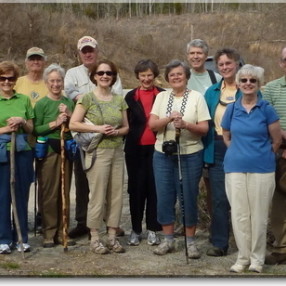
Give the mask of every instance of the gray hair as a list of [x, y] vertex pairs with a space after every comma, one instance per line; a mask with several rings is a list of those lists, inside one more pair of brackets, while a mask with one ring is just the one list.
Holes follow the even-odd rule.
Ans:
[[56, 71], [62, 78], [63, 80], [65, 76], [65, 70], [59, 65], [54, 63], [50, 65], [44, 70], [43, 77], [44, 81], [47, 81], [48, 75], [52, 72]]
[[237, 72], [236, 77], [236, 83], [239, 84], [240, 79], [244, 76], [250, 76], [257, 79], [257, 80], [260, 86], [261, 85], [264, 83], [264, 70], [262, 67], [256, 66], [249, 64], [245, 64], [245, 65], [241, 67], [241, 69]]
[[195, 39], [191, 41], [187, 44], [187, 52], [188, 54], [191, 47], [196, 47], [201, 48], [206, 55], [208, 55], [209, 49], [208, 44], [203, 40], [199, 39]]
[[165, 71], [164, 76], [166, 81], [169, 82], [168, 76], [171, 70], [177, 67], [183, 67], [186, 77], [189, 81], [190, 75], [191, 75], [189, 66], [184, 62], [179, 60], [173, 60], [167, 64], [165, 68]]

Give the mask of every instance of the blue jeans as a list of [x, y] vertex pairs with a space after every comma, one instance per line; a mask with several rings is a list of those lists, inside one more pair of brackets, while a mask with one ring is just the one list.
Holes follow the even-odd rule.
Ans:
[[199, 191], [199, 182], [202, 174], [203, 160], [203, 152], [201, 151], [192, 154], [180, 155], [181, 160], [182, 180], [179, 180], [178, 157], [177, 155], [167, 156], [163, 153], [155, 151], [153, 158], [153, 166], [155, 179], [157, 198], [157, 219], [160, 224], [164, 225], [173, 224], [176, 218], [175, 211], [175, 207], [177, 196], [181, 204], [182, 202], [181, 191], [183, 191], [183, 197], [184, 211], [186, 226], [189, 227], [197, 225], [198, 219], [197, 196]]
[[[33, 155], [32, 151], [23, 151], [15, 153], [15, 189], [16, 205], [23, 242], [26, 243], [28, 242], [28, 204], [29, 192], [30, 186], [33, 180], [34, 173], [33, 172]], [[10, 160], [6, 163], [0, 163], [0, 244], [9, 244], [17, 241], [17, 235], [15, 227], [12, 227], [11, 218], [11, 205], [10, 182]], [[8, 156], [10, 159], [10, 152], [8, 152]]]
[[223, 167], [223, 163], [224, 157], [226, 151], [226, 147], [223, 140], [216, 140], [214, 148], [215, 152], [214, 164], [210, 165], [209, 170], [209, 176], [211, 192], [212, 209], [211, 222], [211, 241], [214, 246], [222, 249], [227, 251], [228, 247], [229, 236], [230, 222], [230, 206], [226, 195], [225, 186], [225, 175]]

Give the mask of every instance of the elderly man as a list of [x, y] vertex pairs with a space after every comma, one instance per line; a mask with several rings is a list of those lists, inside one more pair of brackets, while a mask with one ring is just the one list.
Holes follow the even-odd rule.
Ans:
[[32, 106], [34, 106], [36, 102], [47, 94], [48, 90], [44, 82], [43, 77], [43, 73], [46, 63], [47, 57], [42, 49], [38, 47], [33, 47], [28, 49], [26, 55], [25, 63], [27, 71], [27, 74], [23, 76], [18, 78], [15, 86], [15, 90], [19, 93], [27, 95], [31, 98]]
[[263, 94], [265, 99], [269, 101], [275, 108], [280, 118], [280, 120], [283, 143], [278, 153], [280, 155], [277, 162], [276, 173], [276, 187], [272, 201], [271, 222], [271, 229], [275, 239], [273, 252], [270, 255], [266, 256], [265, 263], [270, 265], [279, 264], [286, 264], [286, 176], [286, 135], [286, 46], [282, 50], [279, 64], [285, 74], [281, 77], [266, 84]]
[[[64, 82], [65, 92], [67, 96], [76, 102], [79, 98], [81, 96], [94, 90], [95, 86], [90, 80], [89, 75], [92, 69], [96, 64], [98, 57], [99, 50], [97, 41], [93, 38], [89, 36], [84, 36], [78, 40], [77, 49], [82, 64], [72, 68], [67, 71]], [[76, 215], [77, 226], [68, 233], [71, 238], [75, 238], [89, 233], [89, 230], [86, 225], [87, 209], [89, 198], [89, 188], [87, 179], [82, 167], [80, 159], [79, 159], [74, 162], [75, 185], [76, 189]], [[112, 88], [112, 92], [123, 95], [123, 91], [120, 78], [118, 77]], [[117, 230], [117, 235], [124, 235], [124, 231], [119, 228]]]

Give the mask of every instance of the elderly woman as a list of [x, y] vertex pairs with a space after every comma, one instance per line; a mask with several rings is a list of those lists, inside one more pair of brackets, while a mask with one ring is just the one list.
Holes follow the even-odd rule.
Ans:
[[146, 60], [140, 60], [136, 65], [134, 71], [139, 82], [140, 86], [128, 92], [125, 98], [128, 105], [127, 111], [130, 130], [126, 137], [125, 147], [127, 172], [128, 172], [128, 188], [130, 212], [131, 216], [132, 230], [128, 244], [131, 245], [139, 245], [142, 235], [142, 223], [144, 215], [145, 204], [146, 206], [145, 214], [147, 233], [147, 244], [154, 245], [161, 243], [157, 231], [161, 231], [161, 227], [157, 220], [157, 202], [155, 185], [152, 162], [153, 160], [154, 145], [156, 140], [156, 134], [148, 127], [148, 122], [153, 104], [157, 94], [164, 89], [155, 86], [155, 80], [159, 73], [158, 65], [148, 59]]
[[16, 206], [18, 214], [19, 222], [23, 243], [23, 248], [25, 252], [30, 251], [30, 246], [28, 243], [28, 202], [30, 185], [33, 180], [33, 156], [31, 148], [27, 142], [27, 135], [33, 131], [33, 119], [34, 115], [30, 100], [27, 96], [14, 92], [14, 87], [19, 74], [19, 68], [11, 62], [5, 61], [0, 63], [0, 254], [10, 254], [13, 247], [16, 246], [20, 252], [15, 225], [11, 223], [11, 206], [10, 183], [10, 161], [11, 135], [14, 131], [16, 134], [15, 166], [15, 188]]
[[[116, 81], [117, 77], [117, 69], [114, 63], [108, 60], [100, 60], [93, 69], [90, 75], [90, 79], [96, 86], [93, 92], [88, 93], [78, 100], [76, 107], [70, 122], [70, 128], [75, 131], [82, 132], [95, 132], [102, 133], [103, 137], [96, 149], [89, 153], [86, 152], [85, 157], [86, 162], [91, 162], [94, 155], [97, 157], [91, 168], [87, 171], [87, 175], [90, 191], [87, 219], [87, 225], [91, 231], [91, 242], [90, 246], [92, 251], [98, 254], [107, 254], [110, 250], [117, 253], [123, 253], [125, 250], [116, 237], [116, 230], [119, 225], [122, 210], [123, 198], [124, 163], [123, 144], [123, 136], [127, 134], [129, 129], [126, 110], [128, 106], [122, 96], [112, 93], [111, 88]], [[100, 229], [104, 219], [108, 229], [108, 239], [106, 246], [100, 238]], [[93, 123], [93, 125], [84, 124], [84, 116]]]
[[245, 65], [238, 72], [236, 76], [236, 82], [243, 95], [236, 102], [229, 105], [223, 117], [221, 125], [223, 129], [223, 138], [227, 148], [224, 161], [225, 180], [227, 197], [230, 203], [233, 230], [235, 239], [238, 249], [238, 254], [236, 262], [229, 270], [238, 273], [243, 271], [249, 266], [248, 270], [259, 273], [262, 272], [265, 258], [267, 225], [269, 209], [275, 186], [275, 154], [281, 142], [281, 135], [279, 119], [273, 107], [266, 101], [261, 99], [258, 92], [263, 82], [263, 76], [264, 70], [260, 67], [249, 65]]
[[240, 55], [235, 49], [224, 48], [217, 51], [214, 57], [219, 73], [223, 76], [222, 80], [208, 88], [205, 94], [205, 97], [209, 110], [212, 119], [209, 123], [209, 130], [206, 137], [203, 138], [204, 146], [204, 162], [208, 168], [209, 182], [211, 193], [211, 241], [212, 246], [207, 251], [207, 255], [212, 256], [221, 256], [226, 255], [229, 245], [230, 217], [230, 208], [225, 189], [225, 175], [223, 167], [223, 163], [226, 147], [223, 141], [221, 124], [221, 120], [228, 104], [233, 102], [242, 94], [237, 87], [235, 80], [236, 73], [239, 66]]
[[[42, 192], [42, 228], [44, 240], [43, 241], [43, 247], [47, 248], [52, 247], [56, 244], [63, 244], [63, 212], [61, 192], [62, 187], [61, 178], [61, 147], [60, 143], [61, 137], [61, 129], [63, 125], [67, 126], [74, 107], [73, 101], [65, 97], [62, 93], [64, 82], [64, 77], [65, 73], [63, 68], [56, 64], [52, 64], [44, 70], [43, 76], [49, 92], [45, 97], [37, 101], [34, 109], [35, 113], [35, 132], [37, 136], [46, 137], [48, 151], [47, 155], [43, 159], [36, 162], [37, 174], [39, 184], [39, 188]], [[69, 195], [72, 172], [72, 161], [65, 155], [64, 162], [64, 190], [66, 199], [67, 221], [69, 221]], [[72, 138], [71, 133], [66, 127], [63, 140], [68, 140]], [[70, 246], [76, 243], [70, 239], [67, 244]]]
[[[149, 122], [150, 128], [157, 133], [157, 139], [155, 145], [155, 150], [153, 159], [154, 171], [158, 203], [157, 204], [158, 221], [162, 226], [165, 239], [153, 252], [158, 255], [163, 255], [174, 250], [174, 236], [175, 206], [177, 195], [178, 194], [180, 202], [184, 204], [184, 221], [187, 243], [188, 257], [195, 259], [201, 257], [195, 242], [195, 233], [198, 220], [197, 207], [197, 198], [199, 187], [198, 187], [202, 172], [203, 162], [203, 145], [201, 139], [204, 134], [208, 131], [208, 121], [210, 117], [206, 103], [202, 94], [187, 89], [187, 83], [190, 76], [190, 68], [183, 62], [174, 60], [167, 65], [165, 71], [165, 78], [173, 89], [170, 91], [164, 91], [158, 94], [152, 109]], [[180, 152], [181, 170], [179, 170], [177, 153], [174, 144], [175, 138], [180, 148]], [[182, 171], [182, 181], [179, 177], [179, 171]], [[163, 147], [169, 144], [166, 149]]]

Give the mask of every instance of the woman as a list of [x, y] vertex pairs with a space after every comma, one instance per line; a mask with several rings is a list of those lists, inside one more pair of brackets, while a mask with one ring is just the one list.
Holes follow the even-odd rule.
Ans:
[[[110, 250], [117, 253], [121, 253], [126, 251], [116, 238], [116, 230], [119, 225], [122, 210], [124, 167], [123, 140], [123, 136], [127, 134], [129, 129], [126, 110], [127, 105], [122, 96], [111, 93], [111, 87], [116, 82], [117, 76], [117, 69], [113, 62], [106, 60], [101, 60], [95, 66], [90, 75], [90, 79], [96, 86], [93, 92], [86, 94], [78, 101], [70, 123], [71, 130], [82, 132], [98, 132], [103, 134], [103, 137], [95, 150], [90, 153], [86, 153], [86, 162], [92, 161], [93, 153], [97, 157], [91, 168], [87, 171], [87, 175], [90, 191], [87, 219], [87, 225], [91, 231], [91, 241], [90, 246], [92, 251], [99, 254], [106, 254]], [[103, 221], [104, 219], [108, 228], [108, 239], [107, 246], [101, 241], [99, 232]], [[95, 125], [88, 125], [83, 122], [85, 116], [89, 120]]]
[[127, 111], [130, 130], [126, 137], [125, 148], [125, 156], [128, 175], [128, 186], [130, 213], [131, 215], [132, 231], [128, 243], [130, 245], [139, 245], [142, 235], [142, 222], [144, 215], [145, 203], [146, 205], [145, 215], [147, 232], [147, 243], [150, 245], [155, 245], [160, 243], [160, 239], [156, 231], [161, 231], [161, 227], [157, 220], [157, 202], [155, 185], [152, 162], [153, 158], [154, 146], [156, 139], [155, 133], [149, 128], [148, 123], [150, 112], [157, 94], [164, 89], [155, 86], [155, 80], [159, 73], [158, 67], [152, 60], [141, 60], [136, 65], [134, 71], [137, 79], [139, 80], [140, 86], [128, 92], [125, 97], [128, 107]]
[[13, 88], [19, 75], [19, 68], [11, 62], [5, 61], [0, 63], [0, 254], [10, 254], [11, 250], [15, 245], [20, 252], [15, 225], [11, 223], [11, 206], [10, 183], [10, 163], [11, 133], [16, 132], [15, 169], [15, 188], [16, 206], [23, 243], [23, 248], [24, 252], [30, 251], [30, 246], [28, 242], [28, 202], [30, 185], [33, 180], [33, 156], [31, 148], [27, 142], [27, 134], [31, 134], [33, 130], [33, 119], [34, 115], [30, 100], [27, 96], [14, 92]]
[[[191, 91], [187, 89], [187, 83], [190, 76], [190, 68], [183, 62], [174, 60], [167, 65], [165, 71], [165, 78], [173, 89], [170, 91], [165, 91], [158, 94], [152, 109], [149, 122], [150, 128], [154, 131], [158, 132], [153, 160], [154, 171], [158, 203], [157, 204], [158, 221], [162, 226], [165, 239], [153, 252], [158, 255], [163, 255], [174, 250], [174, 231], [175, 213], [174, 209], [176, 201], [177, 193], [181, 203], [183, 198], [185, 223], [186, 229], [188, 257], [196, 259], [200, 257], [200, 254], [195, 243], [195, 232], [198, 219], [197, 214], [197, 203], [198, 187], [202, 172], [203, 162], [203, 146], [201, 138], [208, 130], [208, 121], [210, 118], [206, 103], [202, 95], [195, 91]], [[169, 144], [168, 149], [173, 149], [174, 145], [171, 140], [176, 138], [179, 142], [182, 177], [182, 185], [179, 179], [178, 160], [176, 150], [166, 150], [164, 146]], [[183, 196], [179, 192], [183, 191]]]
[[236, 76], [236, 82], [243, 95], [234, 103], [228, 106], [221, 123], [223, 130], [223, 138], [227, 148], [224, 161], [226, 192], [231, 208], [231, 212], [233, 231], [238, 250], [238, 254], [236, 262], [229, 270], [233, 272], [243, 272], [249, 265], [249, 270], [258, 273], [262, 272], [265, 258], [267, 225], [269, 209], [275, 186], [275, 154], [281, 142], [281, 135], [279, 119], [273, 107], [266, 101], [261, 99], [258, 93], [259, 89], [263, 83], [263, 76], [264, 70], [260, 67], [249, 65], [245, 65], [238, 72]]
[[[49, 91], [45, 97], [37, 101], [34, 109], [35, 113], [35, 132], [37, 136], [46, 137], [48, 151], [47, 155], [43, 159], [36, 162], [37, 173], [39, 188], [42, 192], [41, 206], [43, 239], [43, 247], [48, 248], [53, 247], [57, 244], [63, 244], [63, 220], [61, 170], [61, 128], [65, 127], [64, 136], [64, 140], [66, 141], [72, 138], [70, 131], [66, 128], [74, 107], [73, 101], [65, 97], [62, 93], [64, 82], [64, 77], [65, 73], [63, 68], [56, 64], [52, 64], [44, 70], [43, 77]], [[66, 200], [67, 216], [67, 221], [69, 221], [69, 195], [72, 172], [72, 161], [65, 155], [64, 162], [64, 189]], [[75, 244], [73, 240], [68, 240], [68, 245], [71, 246]]]
[[226, 150], [222, 135], [222, 129], [220, 125], [222, 117], [226, 109], [227, 105], [235, 101], [241, 94], [235, 82], [235, 77], [239, 66], [240, 56], [238, 52], [233, 49], [225, 48], [217, 51], [214, 58], [219, 72], [223, 78], [220, 82], [209, 87], [205, 94], [205, 97], [209, 110], [212, 119], [209, 123], [209, 130], [206, 137], [203, 138], [204, 146], [204, 162], [208, 169], [210, 187], [211, 191], [211, 211], [211, 239], [212, 247], [207, 250], [207, 255], [212, 256], [221, 256], [226, 255], [229, 245], [230, 216], [229, 211], [230, 209], [225, 190], [225, 174], [223, 168], [223, 161]]

